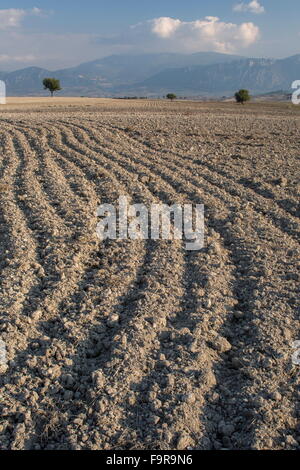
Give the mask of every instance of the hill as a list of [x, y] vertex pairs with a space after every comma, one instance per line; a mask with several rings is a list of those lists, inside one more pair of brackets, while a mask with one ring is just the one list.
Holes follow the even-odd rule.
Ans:
[[63, 89], [60, 95], [65, 96], [100, 96], [104, 97], [125, 96], [161, 96], [171, 91], [182, 96], [211, 96], [230, 95], [239, 88], [248, 88], [252, 94], [259, 94], [273, 92], [278, 90], [289, 91], [292, 82], [300, 78], [300, 54], [283, 59], [242, 58], [238, 56], [206, 52], [193, 54], [173, 54], [169, 53], [157, 54], [127, 55], [116, 55], [81, 64], [75, 67], [53, 71], [37, 67], [30, 67], [12, 72], [0, 72], [0, 78], [6, 82], [8, 96], [42, 96], [47, 94], [42, 87], [42, 79], [50, 75], [60, 79]]

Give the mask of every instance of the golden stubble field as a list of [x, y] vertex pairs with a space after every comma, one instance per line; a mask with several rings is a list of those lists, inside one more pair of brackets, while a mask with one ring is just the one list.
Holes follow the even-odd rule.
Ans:
[[[299, 318], [300, 108], [289, 104], [261, 104], [207, 103], [55, 98], [8, 98], [8, 105], [0, 107], [0, 239], [1, 248], [0, 338], [5, 349], [0, 366], [0, 449], [298, 449], [300, 444], [299, 413], [299, 366], [292, 359], [294, 341], [300, 340]], [[174, 204], [191, 202], [205, 204], [205, 249], [187, 252], [180, 241], [100, 241], [96, 235], [96, 208], [103, 202], [115, 203], [122, 193], [133, 202]]]

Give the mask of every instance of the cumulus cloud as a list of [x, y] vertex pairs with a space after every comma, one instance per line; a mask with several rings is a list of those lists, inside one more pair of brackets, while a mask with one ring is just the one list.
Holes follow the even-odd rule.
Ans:
[[181, 25], [181, 21], [177, 19], [175, 19], [168, 17], [161, 17], [153, 20], [152, 21], [153, 26], [152, 27], [152, 31], [159, 36], [163, 38], [167, 38], [171, 36], [180, 26]]
[[24, 17], [31, 15], [37, 16], [41, 16], [43, 13], [43, 11], [35, 6], [34, 8], [29, 10], [12, 8], [10, 9], [0, 9], [0, 30], [7, 30], [19, 27]]
[[248, 3], [241, 2], [241, 3], [236, 4], [233, 8], [234, 11], [237, 12], [248, 12], [256, 14], [261, 14], [265, 12], [265, 8], [257, 0], [253, 0]]
[[217, 17], [208, 16], [203, 19], [187, 22], [167, 17], [157, 18], [149, 21], [151, 33], [160, 38], [177, 44], [181, 50], [183, 45], [188, 50], [192, 51], [197, 50], [212, 50], [220, 52], [232, 52], [242, 48], [247, 47], [256, 42], [259, 37], [259, 28], [251, 22], [239, 24], [227, 23], [222, 21]]

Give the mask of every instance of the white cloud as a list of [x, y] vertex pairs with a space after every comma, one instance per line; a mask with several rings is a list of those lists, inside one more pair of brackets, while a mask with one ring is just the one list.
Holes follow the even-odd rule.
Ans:
[[34, 7], [31, 11], [33, 12], [31, 13], [37, 15], [41, 15], [43, 14], [43, 10], [39, 9], [41, 8]]
[[3, 10], [0, 10], [0, 29], [3, 30], [20, 26], [20, 24], [22, 20], [26, 14], [25, 10], [19, 9], [7, 9]]
[[152, 27], [152, 31], [159, 36], [163, 38], [167, 38], [171, 36], [181, 24], [181, 20], [175, 19], [168, 17], [161, 17], [153, 20], [152, 21], [153, 25]]
[[3, 62], [5, 63], [9, 61], [14, 62], [27, 63], [25, 62], [31, 63], [37, 58], [33, 55], [15, 56], [10, 56], [5, 54], [1, 54], [3, 55], [0, 55], [0, 63]]
[[265, 12], [265, 8], [257, 0], [253, 0], [248, 3], [246, 3], [242, 2], [237, 4], [233, 7], [233, 11], [238, 12], [248, 12], [256, 14], [261, 14]]
[[179, 49], [185, 48], [190, 51], [211, 50], [221, 52], [233, 52], [242, 48], [247, 47], [256, 42], [259, 37], [259, 28], [251, 22], [238, 25], [233, 23], [227, 23], [223, 22], [217, 17], [208, 16], [203, 19], [189, 22], [185, 22], [180, 20], [166, 17], [158, 18], [149, 21], [150, 25], [151, 33], [160, 38], [177, 45]]
[[43, 13], [43, 11], [35, 6], [33, 9], [29, 10], [10, 8], [12, 9], [4, 9], [0, 10], [0, 30], [7, 30], [15, 28], [18, 28], [21, 24], [24, 17], [31, 15], [37, 16], [41, 16]]

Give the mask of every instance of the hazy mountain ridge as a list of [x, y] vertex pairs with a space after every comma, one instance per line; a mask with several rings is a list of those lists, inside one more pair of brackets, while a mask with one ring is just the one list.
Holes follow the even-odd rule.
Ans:
[[169, 90], [179, 93], [206, 93], [210, 94], [227, 93], [231, 93], [240, 88], [247, 88], [253, 93], [269, 92], [281, 89], [284, 90], [289, 90], [292, 82], [300, 77], [300, 54], [286, 59], [277, 60], [273, 59], [247, 59], [239, 60], [227, 63], [202, 66], [194, 66], [177, 69], [168, 69], [138, 84], [135, 84], [134, 90], [138, 92], [159, 93], [163, 94]]
[[8, 95], [40, 95], [44, 94], [41, 84], [42, 79], [47, 76], [54, 76], [60, 79], [62, 84], [63, 90], [60, 94], [65, 95], [110, 96], [115, 93], [120, 89], [146, 79], [170, 67], [177, 68], [195, 65], [206, 65], [214, 63], [220, 63], [240, 59], [240, 56], [223, 54], [212, 52], [199, 52], [201, 53], [189, 54], [163, 53], [159, 54], [123, 55], [113, 55], [101, 59], [83, 63], [75, 67], [53, 71], [37, 67], [30, 67], [12, 72], [0, 72], [0, 79], [5, 80], [7, 85], [7, 91]]
[[236, 56], [214, 53], [199, 53], [187, 55], [183, 54], [165, 53], [161, 54], [127, 55], [116, 55], [81, 64], [76, 67], [54, 71], [50, 71], [39, 67], [30, 67], [12, 72], [0, 72], [0, 78], [6, 82], [8, 95], [42, 95], [47, 93], [42, 90], [42, 79], [49, 75], [60, 79], [63, 89], [60, 93], [65, 96], [113, 96], [136, 95], [140, 96], [163, 95], [170, 91], [180, 94], [191, 95], [210, 95], [231, 94], [239, 88], [247, 88], [253, 93], [264, 93], [279, 90], [289, 90], [292, 82], [300, 78], [300, 54], [284, 59], [269, 59], [243, 58]]

